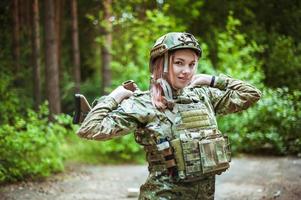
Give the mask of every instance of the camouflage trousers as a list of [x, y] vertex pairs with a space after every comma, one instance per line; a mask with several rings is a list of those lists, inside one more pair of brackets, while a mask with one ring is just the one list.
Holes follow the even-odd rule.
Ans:
[[215, 184], [215, 177], [213, 176], [207, 178], [203, 180], [193, 182], [185, 183], [174, 183], [170, 181], [168, 177], [164, 176], [158, 177], [150, 175], [145, 183], [140, 188], [140, 193], [139, 200], [214, 200]]

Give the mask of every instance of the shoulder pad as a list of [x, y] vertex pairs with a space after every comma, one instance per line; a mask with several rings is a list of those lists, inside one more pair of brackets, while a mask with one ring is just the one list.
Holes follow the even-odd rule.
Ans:
[[199, 100], [203, 100], [207, 98], [208, 98], [208, 94], [209, 86], [203, 85], [201, 86], [191, 87], [187, 87], [187, 93], [190, 97], [194, 99], [194, 98], [198, 98]]

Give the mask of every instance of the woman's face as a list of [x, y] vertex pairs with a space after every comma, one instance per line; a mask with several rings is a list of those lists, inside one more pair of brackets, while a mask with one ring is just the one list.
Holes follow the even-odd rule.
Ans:
[[178, 89], [182, 89], [188, 85], [191, 81], [192, 78], [195, 73], [198, 60], [198, 58], [196, 54], [193, 50], [189, 49], [182, 49], [175, 51], [172, 56], [171, 65], [170, 81], [173, 88], [177, 90]]

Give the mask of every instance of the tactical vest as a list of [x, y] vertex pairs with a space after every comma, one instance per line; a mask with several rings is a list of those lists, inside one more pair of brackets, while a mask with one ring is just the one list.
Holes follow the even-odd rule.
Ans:
[[208, 106], [205, 105], [206, 101], [198, 99], [194, 93], [193, 93], [187, 98], [179, 99], [174, 105], [173, 111], [166, 110], [165, 113], [172, 124], [172, 137], [161, 138], [157, 141], [157, 145], [145, 147], [150, 171], [156, 174], [167, 174], [173, 181], [180, 182], [189, 182], [202, 179], [209, 176], [220, 174], [229, 168], [229, 163], [231, 160], [231, 153], [228, 138], [221, 133], [217, 128], [215, 117], [209, 114], [213, 115], [213, 111], [208, 110]]

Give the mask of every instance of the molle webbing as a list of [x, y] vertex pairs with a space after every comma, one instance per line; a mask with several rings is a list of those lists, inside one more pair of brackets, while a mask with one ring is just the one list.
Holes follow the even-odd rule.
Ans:
[[205, 110], [201, 109], [197, 109], [199, 110], [195, 110], [183, 111], [181, 112], [181, 116], [184, 118], [189, 117], [202, 115], [206, 115], [207, 113], [208, 112], [204, 109]]
[[185, 143], [182, 143], [182, 148], [184, 156], [184, 158], [186, 166], [186, 172], [188, 176], [201, 171], [201, 167], [200, 156], [198, 150], [198, 141], [191, 140], [193, 141]]
[[165, 165], [164, 155], [157, 149], [156, 145], [152, 146], [144, 146], [144, 148], [146, 152], [147, 157], [146, 158], [149, 164], [149, 171], [152, 172], [167, 172], [166, 163]]
[[186, 123], [181, 124], [182, 127], [179, 128], [179, 130], [186, 129], [190, 129], [201, 128], [206, 126], [207, 128], [210, 124], [210, 121], [208, 120], [204, 120], [202, 121], [198, 121]]
[[210, 121], [207, 113], [206, 110], [200, 109], [196, 110], [192, 110], [179, 112], [181, 113], [182, 121], [182, 123], [180, 129], [188, 129], [201, 128], [206, 126], [210, 126]]
[[171, 141], [171, 144], [174, 150], [175, 157], [177, 161], [178, 170], [179, 172], [183, 172], [184, 174], [185, 167], [184, 158], [182, 149], [180, 139], [175, 139]]
[[201, 120], [200, 121], [208, 120], [208, 116], [206, 115], [198, 115], [200, 116], [195, 116], [183, 117], [182, 119], [183, 123], [187, 123], [197, 121]]

